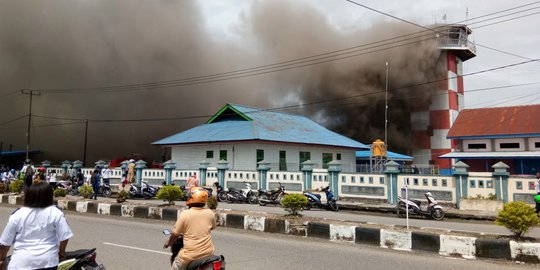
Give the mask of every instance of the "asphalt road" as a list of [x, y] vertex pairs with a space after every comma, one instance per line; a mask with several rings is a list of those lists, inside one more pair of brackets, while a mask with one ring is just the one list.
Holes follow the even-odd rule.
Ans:
[[[538, 265], [519, 265], [506, 261], [468, 260], [443, 257], [430, 253], [401, 252], [369, 246], [341, 243], [334, 243], [322, 240], [223, 228], [217, 228], [213, 235], [217, 253], [225, 255], [228, 270], [259, 269], [364, 269], [402, 269], [406, 270], [484, 269], [488, 270], [511, 269], [538, 269]], [[168, 261], [169, 257], [168, 251], [161, 248], [165, 238], [161, 233], [164, 228], [170, 228], [174, 222], [98, 216], [66, 212], [67, 219], [75, 235], [68, 244], [68, 250], [95, 247], [98, 253], [97, 260], [110, 270], [169, 269]], [[3, 230], [10, 213], [15, 208], [2, 206], [0, 210], [0, 225]]]

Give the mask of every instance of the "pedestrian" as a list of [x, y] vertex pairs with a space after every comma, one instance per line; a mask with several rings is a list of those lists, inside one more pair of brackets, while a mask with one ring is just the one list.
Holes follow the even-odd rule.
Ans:
[[534, 198], [536, 204], [535, 207], [536, 212], [539, 217], [540, 217], [540, 172], [537, 172], [536, 177], [536, 195]]
[[133, 159], [131, 159], [128, 165], [128, 172], [127, 176], [128, 180], [129, 183], [132, 184], [135, 182], [135, 160]]
[[106, 164], [104, 169], [102, 170], [101, 175], [103, 180], [103, 184], [107, 186], [110, 186], [110, 177], [112, 173], [112, 170], [110, 169], [108, 164]]
[[172, 263], [171, 270], [182, 270], [186, 269], [187, 265], [193, 261], [209, 257], [213, 255], [215, 250], [212, 240], [211, 231], [216, 228], [216, 219], [213, 211], [205, 207], [208, 196], [207, 191], [199, 187], [194, 187], [188, 194], [188, 199], [186, 203], [189, 209], [181, 212], [169, 238], [164, 244], [163, 249], [171, 246], [179, 236], [183, 236], [183, 247], [178, 254]]
[[92, 186], [93, 190], [93, 199], [96, 200], [97, 200], [97, 194], [99, 193], [100, 183], [101, 174], [100, 173], [100, 168], [96, 166], [96, 167], [92, 173], [91, 174], [90, 182]]
[[186, 185], [186, 190], [191, 190], [192, 187], [198, 187], [199, 185], [198, 179], [197, 179], [196, 175], [191, 175], [188, 179]]
[[34, 179], [34, 183], [39, 182], [46, 181], [46, 168], [44, 167], [39, 167], [36, 174], [35, 173]]
[[27, 190], [32, 184], [33, 179], [35, 171], [35, 169], [30, 159], [26, 159], [24, 163], [24, 165], [19, 173], [19, 179], [23, 180], [24, 181], [23, 190]]
[[49, 174], [48, 179], [49, 177], [49, 183], [53, 189], [53, 190], [56, 189], [57, 185], [57, 174], [55, 169], [52, 169]]
[[42, 182], [29, 186], [25, 193], [24, 200], [24, 206], [16, 210], [12, 213], [0, 238], [0, 269], [5, 269], [7, 263], [5, 262], [7, 253], [12, 245], [15, 246], [7, 269], [41, 269], [48, 270], [57, 269], [60, 260], [64, 258], [66, 248], [68, 241], [73, 235], [71, 230], [65, 219], [63, 212], [54, 205], [53, 198], [53, 191], [49, 184]]

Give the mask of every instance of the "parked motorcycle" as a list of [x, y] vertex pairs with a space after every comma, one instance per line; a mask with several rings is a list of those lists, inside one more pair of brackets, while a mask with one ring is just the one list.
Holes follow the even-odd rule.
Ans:
[[98, 194], [100, 194], [106, 197], [111, 197], [112, 192], [111, 189], [110, 184], [102, 183], [99, 188]]
[[[187, 270], [225, 270], [225, 259], [223, 255], [214, 255], [209, 258], [205, 259], [196, 260], [192, 262], [187, 266]], [[183, 236], [179, 236], [170, 248], [171, 252], [170, 263], [172, 264], [174, 260], [179, 252], [183, 247]], [[167, 229], [163, 230], [164, 235], [170, 236], [171, 232]]]
[[131, 184], [129, 189], [128, 194], [130, 198], [145, 198], [143, 199], [151, 198], [156, 196], [159, 189], [159, 188], [149, 185], [147, 181], [142, 181], [140, 187], [139, 185]]
[[430, 191], [424, 194], [427, 200], [428, 205], [426, 210], [422, 210], [421, 205], [421, 201], [412, 199], [407, 200], [402, 198], [398, 196], [398, 204], [396, 207], [396, 214], [400, 217], [406, 217], [406, 208], [408, 204], [409, 215], [418, 215], [430, 217], [436, 220], [443, 220], [445, 213], [443, 209], [434, 198]]
[[274, 205], [280, 204], [283, 198], [286, 194], [285, 192], [285, 188], [282, 184], [278, 182], [279, 185], [280, 186], [272, 190], [259, 190], [258, 195], [258, 201], [259, 205], [264, 206], [268, 204], [276, 204]]
[[[66, 251], [65, 258], [58, 264], [58, 269], [67, 270], [82, 270], [80, 269], [89, 270], [106, 270], [105, 265], [96, 263], [96, 258], [97, 254], [95, 248], [91, 249], [83, 249], [67, 252]], [[6, 269], [12, 256], [8, 256], [6, 259]]]
[[57, 188], [64, 189], [69, 194], [75, 196], [79, 194], [79, 192], [78, 188], [68, 181], [61, 181], [57, 182]]
[[321, 200], [321, 196], [322, 195], [309, 192], [304, 192], [303, 194], [307, 197], [308, 201], [308, 203], [306, 207], [304, 207], [305, 210], [309, 210], [312, 208], [328, 209], [332, 211], [338, 211], [339, 209], [334, 194], [330, 190], [330, 186], [325, 186], [327, 187], [317, 189], [317, 191], [324, 191], [325, 193], [327, 202], [323, 203]]

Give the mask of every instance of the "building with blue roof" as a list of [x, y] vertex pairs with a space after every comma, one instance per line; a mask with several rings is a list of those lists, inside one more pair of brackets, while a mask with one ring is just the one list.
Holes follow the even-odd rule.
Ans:
[[162, 139], [151, 144], [171, 148], [171, 161], [175, 163], [178, 169], [190, 169], [197, 168], [202, 161], [209, 162], [211, 167], [216, 165], [219, 160], [228, 160], [230, 170], [245, 170], [252, 171], [256, 170], [258, 162], [263, 161], [268, 162], [273, 171], [299, 171], [301, 162], [309, 160], [315, 164], [315, 168], [325, 168], [328, 162], [335, 160], [342, 163], [343, 172], [353, 172], [356, 165], [356, 150], [369, 150], [368, 146], [329, 130], [306, 117], [292, 114], [231, 104], [227, 104], [205, 123], [190, 129]]

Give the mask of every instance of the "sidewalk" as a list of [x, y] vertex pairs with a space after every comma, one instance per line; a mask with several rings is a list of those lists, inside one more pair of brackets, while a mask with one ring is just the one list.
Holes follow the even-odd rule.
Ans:
[[[446, 207], [442, 206], [445, 211], [445, 217], [450, 218], [464, 219], [471, 220], [481, 220], [494, 221], [497, 215], [495, 212], [485, 211], [470, 211], [455, 209], [457, 208]], [[395, 205], [387, 204], [372, 204], [352, 202], [338, 202], [340, 209], [349, 210], [363, 211], [370, 212], [391, 213], [395, 213]]]

